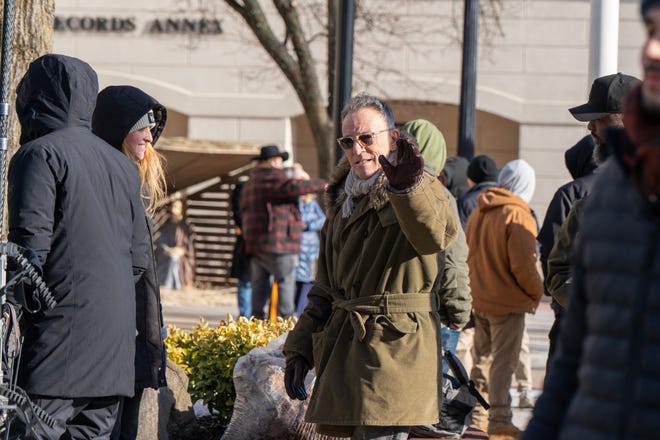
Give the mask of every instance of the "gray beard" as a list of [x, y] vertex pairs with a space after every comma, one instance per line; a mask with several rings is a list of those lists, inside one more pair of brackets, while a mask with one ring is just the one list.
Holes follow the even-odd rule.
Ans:
[[610, 150], [606, 143], [602, 144], [596, 144], [593, 153], [593, 159], [597, 166], [599, 166], [605, 162], [610, 155]]

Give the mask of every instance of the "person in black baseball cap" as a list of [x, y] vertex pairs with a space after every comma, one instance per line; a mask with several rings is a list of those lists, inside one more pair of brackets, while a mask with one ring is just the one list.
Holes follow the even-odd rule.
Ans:
[[622, 117], [623, 105], [628, 92], [641, 81], [637, 78], [629, 75], [618, 73], [597, 78], [592, 85], [587, 103], [568, 109], [574, 118], [582, 122], [588, 122], [587, 128], [590, 132], [596, 145], [602, 149], [606, 148], [607, 130], [611, 127], [623, 127]]

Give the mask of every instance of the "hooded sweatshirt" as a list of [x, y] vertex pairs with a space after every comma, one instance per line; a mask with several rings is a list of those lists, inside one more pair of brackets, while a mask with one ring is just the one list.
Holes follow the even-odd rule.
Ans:
[[[476, 207], [468, 221], [466, 231], [469, 250], [468, 261], [474, 311], [500, 316], [510, 313], [535, 313], [537, 307], [543, 292], [543, 284], [537, 269], [537, 255], [535, 239], [537, 228], [531, 209], [523, 199], [507, 189], [492, 187], [485, 190], [480, 196]], [[501, 171], [502, 183], [512, 189], [530, 198], [534, 185], [530, 180], [533, 175], [533, 170], [525, 161], [517, 160], [508, 163]]]
[[443, 170], [446, 176], [447, 182], [447, 187], [455, 198], [457, 199], [463, 196], [470, 189], [467, 180], [467, 169], [469, 165], [469, 161], [465, 158], [460, 156], [452, 156], [447, 158]]
[[537, 237], [540, 247], [540, 255], [541, 265], [545, 275], [547, 276], [547, 259], [554, 245], [555, 239], [561, 226], [566, 219], [574, 203], [583, 198], [591, 192], [596, 176], [594, 172], [597, 166], [593, 158], [595, 145], [591, 135], [587, 135], [565, 152], [565, 165], [574, 180], [563, 185], [556, 191], [547, 209], [542, 226]]
[[[471, 310], [471, 301], [467, 260], [468, 248], [463, 228], [458, 228], [456, 240], [444, 251], [438, 252], [438, 263], [439, 275], [432, 289], [438, 293], [440, 304], [440, 314], [442, 323], [446, 325], [452, 324], [458, 327], [462, 327], [468, 322]], [[418, 119], [402, 125], [402, 129], [414, 136], [417, 142], [426, 167], [434, 176], [438, 175], [445, 165], [446, 155], [446, 146], [444, 137], [438, 128], [428, 120]], [[457, 203], [448, 188], [441, 186], [449, 201], [455, 220], [459, 221]]]

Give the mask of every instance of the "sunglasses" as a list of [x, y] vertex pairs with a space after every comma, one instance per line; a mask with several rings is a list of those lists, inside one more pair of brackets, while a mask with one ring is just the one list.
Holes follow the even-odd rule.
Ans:
[[337, 139], [338, 144], [345, 150], [349, 150], [353, 148], [355, 142], [357, 142], [364, 147], [368, 147], [372, 145], [374, 141], [375, 136], [379, 134], [384, 132], [391, 131], [391, 128], [385, 129], [369, 133], [360, 134], [353, 136], [348, 136], [342, 137]]

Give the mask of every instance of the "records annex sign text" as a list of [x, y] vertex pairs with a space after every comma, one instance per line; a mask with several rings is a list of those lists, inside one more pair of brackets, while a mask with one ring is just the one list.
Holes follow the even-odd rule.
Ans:
[[[131, 33], [138, 30], [138, 21], [133, 17], [93, 17], [89, 16], [77, 17], [72, 16], [68, 17], [56, 16], [54, 27], [55, 32], [62, 32], [67, 31], [72, 32], [99, 33]], [[222, 33], [221, 20], [200, 18], [156, 18], [145, 23], [143, 28], [145, 33], [152, 34], [186, 34], [217, 35]]]

